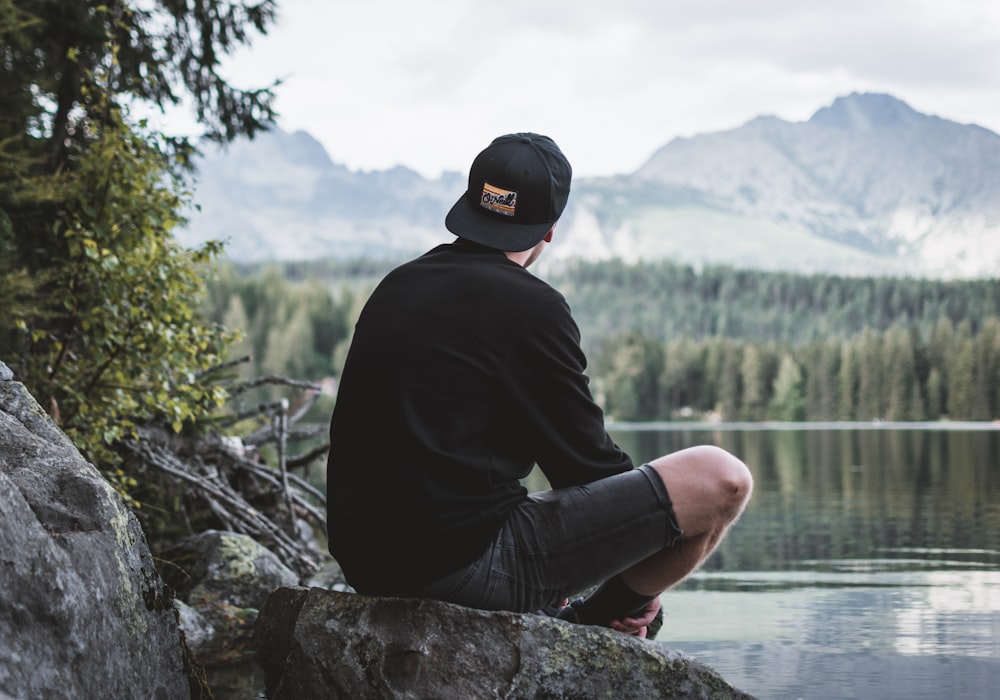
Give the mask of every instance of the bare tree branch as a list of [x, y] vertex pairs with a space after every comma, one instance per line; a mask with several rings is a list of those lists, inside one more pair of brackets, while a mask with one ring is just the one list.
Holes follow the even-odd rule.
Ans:
[[296, 388], [309, 389], [317, 392], [321, 389], [320, 385], [313, 382], [301, 380], [297, 380], [277, 375], [266, 375], [237, 385], [229, 390], [230, 396], [234, 397], [240, 394], [257, 387], [265, 385], [281, 385]]

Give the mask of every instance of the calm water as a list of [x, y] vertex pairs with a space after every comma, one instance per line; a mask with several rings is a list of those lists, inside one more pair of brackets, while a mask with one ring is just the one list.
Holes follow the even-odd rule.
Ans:
[[755, 475], [756, 491], [746, 512], [705, 568], [662, 599], [668, 615], [660, 641], [707, 662], [736, 686], [763, 698], [849, 698], [1000, 698], [1000, 430], [882, 429], [672, 430], [612, 430], [617, 442], [639, 461], [695, 444], [714, 443], [742, 457]]

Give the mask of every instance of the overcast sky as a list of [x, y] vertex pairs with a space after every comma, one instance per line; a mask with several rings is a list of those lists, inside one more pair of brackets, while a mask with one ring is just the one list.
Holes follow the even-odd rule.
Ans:
[[304, 129], [323, 143], [332, 159], [353, 169], [384, 169], [400, 163], [433, 178], [445, 169], [465, 172], [474, 155], [498, 134], [528, 130], [549, 134], [562, 146], [578, 175], [609, 175], [633, 171], [671, 138], [736, 127], [759, 115], [770, 114], [792, 121], [806, 121], [816, 110], [851, 92], [885, 92], [901, 99], [919, 111], [1000, 131], [1000, 0], [615, 0], [606, 3], [595, 0], [279, 0], [279, 19], [270, 32], [228, 63], [224, 72], [240, 87], [259, 87], [278, 77], [279, 126], [288, 131]]

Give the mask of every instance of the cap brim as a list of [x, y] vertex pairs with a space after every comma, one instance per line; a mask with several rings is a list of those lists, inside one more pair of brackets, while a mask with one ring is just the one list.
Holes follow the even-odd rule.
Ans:
[[465, 192], [447, 214], [445, 221], [446, 228], [457, 236], [494, 249], [512, 252], [520, 252], [533, 247], [543, 239], [554, 223], [528, 224], [517, 224], [482, 209], [478, 204], [472, 203]]

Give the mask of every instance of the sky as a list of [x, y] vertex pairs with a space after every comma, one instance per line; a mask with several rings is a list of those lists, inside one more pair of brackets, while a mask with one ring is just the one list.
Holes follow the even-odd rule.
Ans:
[[355, 170], [381, 170], [402, 164], [432, 178], [447, 170], [465, 172], [475, 155], [497, 135], [530, 130], [552, 136], [571, 160], [576, 175], [601, 176], [632, 172], [673, 138], [735, 128], [762, 114], [803, 122], [817, 110], [852, 92], [887, 92], [922, 112], [1000, 132], [1000, 3], [996, 0], [601, 0], [278, 0], [278, 18], [267, 34], [225, 62], [222, 73], [239, 87], [262, 87], [280, 78], [277, 94], [278, 126], [286, 131], [305, 130], [321, 142], [333, 160]]

